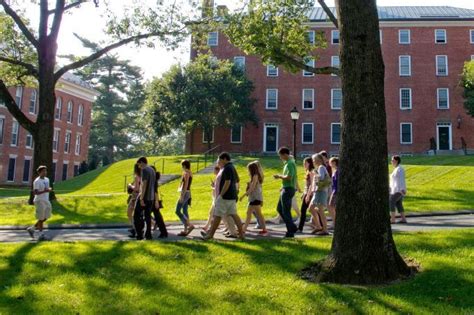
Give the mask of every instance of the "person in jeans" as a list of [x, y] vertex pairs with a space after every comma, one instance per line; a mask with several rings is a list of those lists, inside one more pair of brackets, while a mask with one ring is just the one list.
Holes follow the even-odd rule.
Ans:
[[401, 220], [397, 223], [407, 223], [406, 216], [405, 218], [403, 203], [403, 199], [406, 194], [406, 189], [405, 172], [401, 165], [401, 159], [399, 155], [394, 155], [391, 160], [391, 163], [394, 169], [390, 176], [390, 196], [389, 203], [391, 215], [391, 224], [395, 223], [396, 208], [400, 214]]
[[137, 164], [141, 171], [141, 181], [140, 190], [134, 213], [134, 221], [137, 240], [143, 240], [143, 231], [146, 223], [145, 239], [152, 240], [151, 227], [151, 213], [154, 205], [155, 197], [155, 188], [156, 176], [155, 172], [148, 164], [147, 157], [141, 157], [137, 160]]
[[297, 173], [295, 160], [290, 158], [290, 152], [288, 148], [282, 146], [278, 152], [280, 158], [284, 163], [283, 174], [274, 175], [275, 179], [282, 179], [282, 187], [278, 204], [277, 209], [278, 212], [285, 223], [287, 230], [285, 237], [294, 237], [294, 235], [297, 230], [297, 228], [292, 219], [291, 212], [292, 200], [295, 194], [296, 186], [296, 175]]
[[155, 167], [151, 166], [153, 170], [154, 170], [156, 174], [155, 185], [155, 198], [154, 205], [152, 209], [153, 214], [154, 216], [155, 226], [159, 228], [160, 233], [159, 238], [167, 238], [168, 234], [166, 226], [162, 215], [161, 212], [162, 205], [160, 201], [159, 185], [159, 181], [161, 177], [161, 173], [157, 171]]
[[301, 211], [301, 215], [298, 228], [298, 232], [302, 232], [306, 221], [307, 209], [309, 208], [310, 202], [312, 198], [312, 194], [311, 187], [313, 179], [313, 175], [314, 165], [311, 157], [304, 158], [305, 178], [305, 184], [302, 198]]
[[177, 235], [179, 236], [188, 236], [195, 227], [191, 223], [189, 219], [188, 209], [191, 203], [191, 188], [193, 177], [191, 170], [191, 165], [189, 160], [183, 160], [181, 163], [183, 172], [181, 178], [180, 186], [178, 190], [180, 193], [180, 197], [177, 203], [176, 208], [176, 214], [184, 226], [184, 230]]
[[49, 180], [47, 176], [47, 166], [39, 166], [37, 169], [38, 177], [33, 181], [34, 198], [33, 202], [34, 202], [36, 213], [36, 217], [37, 221], [35, 225], [27, 228], [27, 231], [32, 239], [35, 239], [34, 234], [35, 230], [38, 230], [40, 234], [38, 238], [39, 241], [43, 240], [47, 240], [46, 236], [43, 233], [43, 226], [45, 221], [51, 217], [52, 208], [51, 204], [49, 200], [49, 192], [53, 191], [50, 185]]
[[237, 207], [236, 205], [238, 197], [237, 186], [237, 173], [231, 161], [231, 157], [228, 153], [224, 152], [219, 155], [219, 163], [222, 167], [222, 177], [221, 177], [218, 189], [219, 192], [216, 198], [215, 203], [214, 217], [210, 228], [208, 232], [201, 231], [202, 239], [207, 240], [212, 239], [220, 223], [222, 218], [228, 215], [233, 218], [233, 220], [237, 226], [239, 238], [243, 239], [244, 237], [242, 222], [237, 212]]

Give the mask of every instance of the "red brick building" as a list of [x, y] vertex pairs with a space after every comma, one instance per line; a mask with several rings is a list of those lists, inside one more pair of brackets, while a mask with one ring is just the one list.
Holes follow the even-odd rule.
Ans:
[[[389, 151], [393, 153], [426, 153], [434, 143], [437, 150], [446, 151], [460, 150], [464, 146], [474, 150], [474, 118], [467, 115], [463, 105], [463, 90], [459, 83], [464, 62], [474, 59], [474, 10], [446, 7], [379, 7], [380, 27], [380, 37], [386, 70], [385, 89]], [[257, 128], [251, 125], [229, 129], [217, 128], [211, 141], [214, 146], [220, 145], [220, 149], [232, 152], [273, 153], [282, 145], [293, 147], [293, 123], [290, 117], [290, 111], [295, 105], [301, 115], [297, 123], [297, 150], [299, 154], [310, 153], [325, 149], [334, 154], [338, 153], [340, 138], [340, 110], [342, 106], [342, 92], [340, 88], [340, 80], [337, 76], [325, 75], [313, 76], [302, 71], [296, 74], [290, 74], [281, 69], [263, 65], [257, 56], [246, 56], [238, 49], [231, 45], [222, 33], [209, 33], [208, 43], [217, 58], [233, 60], [245, 68], [246, 73], [256, 86], [254, 96], [258, 101], [255, 108], [260, 120]], [[329, 46], [321, 51], [320, 58], [316, 63], [316, 67], [339, 66], [339, 34], [321, 8], [314, 8], [310, 15], [312, 31], [309, 35], [311, 39], [314, 31], [323, 31]], [[206, 151], [208, 147], [201, 130], [195, 130], [187, 139], [187, 151], [193, 153]]]
[[[55, 127], [53, 145], [53, 168], [52, 173], [56, 181], [65, 180], [78, 174], [80, 162], [87, 161], [92, 104], [98, 93], [86, 83], [74, 75], [67, 73], [59, 81], [56, 88]], [[32, 168], [33, 164], [33, 140], [30, 134], [18, 124], [8, 111], [4, 104], [0, 100], [0, 185], [28, 185], [31, 181], [34, 172]], [[38, 111], [38, 94], [35, 89], [23, 87], [11, 87], [10, 92], [15, 98], [17, 103], [28, 118], [35, 121]]]

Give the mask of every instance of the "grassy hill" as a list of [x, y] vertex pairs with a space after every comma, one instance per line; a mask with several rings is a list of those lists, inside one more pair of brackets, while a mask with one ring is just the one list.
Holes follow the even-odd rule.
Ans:
[[[474, 156], [443, 156], [441, 157], [417, 157], [403, 158], [402, 162], [407, 172], [408, 195], [405, 200], [405, 207], [407, 212], [419, 212], [474, 209]], [[56, 185], [59, 200], [53, 204], [54, 216], [49, 223], [73, 223], [126, 222], [126, 203], [127, 195], [123, 192], [124, 176], [132, 174], [134, 159], [130, 159], [87, 173]], [[264, 196], [264, 213], [268, 219], [276, 215], [276, 205], [279, 194], [280, 182], [272, 179], [272, 175], [281, 171], [281, 163], [277, 157], [264, 157], [260, 159], [265, 169]], [[192, 206], [189, 211], [192, 220], [206, 220], [211, 202], [210, 181], [213, 175], [196, 173], [194, 177], [192, 191]], [[10, 194], [11, 198], [0, 198], [0, 225], [30, 223], [34, 218], [34, 208], [25, 203], [25, 198], [12, 197], [16, 194]], [[166, 221], [178, 221], [174, 211], [177, 198], [178, 181], [173, 181], [161, 187], [161, 192], [165, 207], [163, 213]], [[163, 159], [165, 163], [165, 174], [180, 174], [180, 162], [183, 157], [150, 157], [151, 164], [158, 160], [157, 165], [160, 172]], [[252, 157], [240, 157], [236, 165], [242, 181], [243, 188], [249, 179], [245, 165], [256, 158]], [[246, 201], [238, 204], [240, 215], [245, 216]], [[299, 180], [302, 185], [303, 170], [299, 162]], [[198, 156], [190, 156], [191, 161], [196, 161]], [[192, 170], [196, 169], [198, 163], [192, 163]], [[9, 193], [4, 189], [0, 194]]]

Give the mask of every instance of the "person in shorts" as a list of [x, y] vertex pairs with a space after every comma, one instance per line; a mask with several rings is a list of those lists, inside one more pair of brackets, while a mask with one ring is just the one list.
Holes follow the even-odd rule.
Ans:
[[259, 161], [255, 161], [248, 164], [247, 168], [249, 172], [250, 181], [247, 186], [246, 193], [241, 196], [240, 201], [244, 200], [244, 197], [248, 197], [248, 203], [246, 220], [244, 226], [244, 232], [246, 232], [251, 221], [252, 213], [258, 220], [259, 224], [263, 229], [257, 234], [261, 235], [265, 235], [268, 233], [266, 229], [265, 221], [264, 217], [262, 213], [263, 199], [263, 193], [262, 186], [264, 178], [262, 167], [260, 165]]
[[222, 176], [219, 185], [219, 193], [216, 198], [215, 203], [214, 216], [209, 232], [201, 231], [202, 239], [207, 240], [212, 239], [223, 217], [228, 216], [232, 217], [237, 227], [240, 240], [244, 238], [242, 223], [241, 219], [237, 213], [237, 206], [236, 206], [238, 195], [236, 181], [237, 183], [237, 173], [234, 166], [231, 162], [231, 158], [229, 154], [224, 152], [219, 155], [218, 163], [222, 168]]
[[328, 188], [331, 183], [331, 179], [329, 174], [324, 164], [323, 158], [321, 154], [314, 154], [312, 157], [315, 168], [315, 173], [312, 187], [313, 195], [310, 208], [310, 212], [312, 213], [313, 217], [319, 216], [320, 221], [321, 225], [321, 229], [317, 228], [313, 230], [312, 234], [321, 235], [328, 235], [327, 224], [326, 217], [324, 211], [327, 206], [328, 200]]
[[52, 210], [52, 206], [49, 200], [49, 194], [52, 190], [50, 186], [49, 178], [47, 176], [47, 166], [39, 166], [37, 169], [38, 177], [33, 181], [34, 202], [36, 213], [36, 217], [37, 221], [35, 225], [27, 228], [27, 232], [28, 232], [32, 239], [35, 239], [35, 230], [38, 230], [40, 234], [39, 235], [38, 240], [45, 240], [47, 239], [43, 232], [44, 222], [51, 217]]

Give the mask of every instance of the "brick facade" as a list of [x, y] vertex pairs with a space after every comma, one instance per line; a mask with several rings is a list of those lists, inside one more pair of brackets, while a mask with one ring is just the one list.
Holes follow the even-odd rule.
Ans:
[[[474, 58], [474, 18], [459, 20], [454, 19], [437, 20], [392, 20], [380, 22], [382, 47], [386, 71], [385, 82], [385, 99], [386, 103], [389, 152], [395, 153], [426, 153], [430, 148], [430, 139], [434, 138], [439, 150], [457, 150], [462, 148], [462, 137], [470, 150], [474, 148], [474, 118], [467, 115], [463, 105], [463, 88], [458, 85], [464, 62]], [[235, 144], [230, 142], [231, 134], [229, 129], [216, 129], [213, 147], [219, 145], [221, 150], [245, 153], [266, 153], [265, 142], [266, 124], [273, 124], [277, 127], [278, 135], [277, 146], [285, 145], [293, 148], [293, 123], [290, 118], [290, 111], [295, 105], [300, 113], [300, 118], [297, 123], [297, 153], [311, 153], [324, 149], [334, 154], [338, 153], [339, 145], [331, 142], [331, 126], [340, 122], [340, 110], [331, 109], [331, 90], [340, 88], [340, 80], [337, 76], [320, 75], [312, 77], [304, 77], [302, 73], [290, 74], [280, 69], [277, 77], [267, 77], [267, 69], [256, 56], [247, 56], [230, 44], [224, 35], [219, 34], [218, 45], [210, 48], [218, 59], [232, 59], [237, 56], [245, 56], [245, 65], [246, 73], [255, 85], [254, 97], [258, 100], [255, 109], [259, 117], [258, 127], [246, 126], [243, 130], [241, 143]], [[317, 67], [331, 66], [331, 57], [339, 55], [339, 44], [332, 44], [331, 34], [334, 29], [330, 22], [312, 22], [312, 30], [325, 32], [328, 48], [320, 51], [320, 58], [316, 63]], [[205, 152], [209, 146], [203, 142], [201, 130], [196, 130], [187, 136], [186, 149], [189, 153]], [[278, 89], [278, 107], [275, 111], [266, 109], [266, 89]], [[302, 104], [302, 89], [314, 89], [314, 109], [304, 110]], [[448, 72], [446, 76], [436, 75], [436, 55], [448, 57]], [[400, 56], [411, 56], [411, 75], [402, 77], [399, 72]], [[302, 123], [313, 123], [313, 143], [303, 144]], [[411, 88], [411, 109], [401, 109], [400, 89], [404, 89], [405, 96]], [[448, 88], [449, 107], [445, 109], [438, 109], [437, 104], [438, 88], [442, 100]], [[435, 33], [438, 28], [446, 31], [446, 43], [435, 43]], [[399, 44], [399, 30], [409, 30], [409, 44]], [[404, 125], [404, 140], [402, 145], [401, 124], [411, 124], [411, 141], [408, 133], [409, 125]]]
[[[55, 131], [59, 133], [57, 148], [53, 153], [53, 161], [56, 165], [55, 174], [55, 182], [75, 176], [82, 161], [87, 161], [91, 118], [92, 102], [98, 94], [87, 85], [74, 76], [67, 74], [57, 85], [56, 93], [57, 101], [55, 109]], [[29, 133], [19, 125], [16, 138], [16, 122], [3, 104], [0, 101], [0, 185], [28, 185], [31, 181], [33, 172], [33, 148], [34, 144], [30, 145]], [[9, 89], [12, 96], [21, 95], [21, 108], [28, 118], [35, 121], [38, 110], [38, 97], [34, 98], [35, 89], [24, 87], [13, 87]], [[69, 148], [66, 148], [66, 133], [70, 134]], [[72, 117], [68, 112], [68, 108], [72, 108]], [[61, 104], [61, 111], [58, 110], [58, 104]]]

